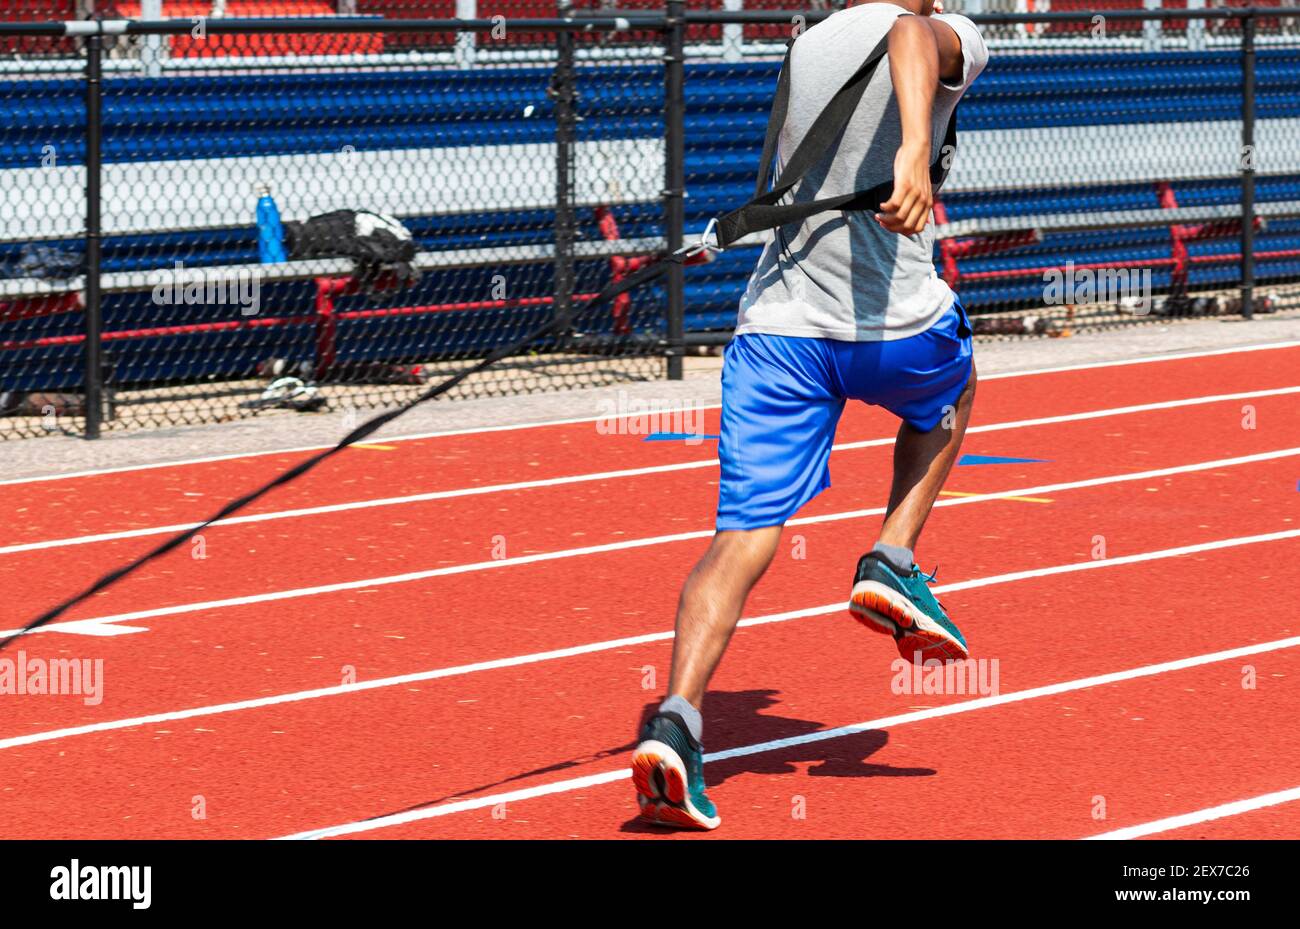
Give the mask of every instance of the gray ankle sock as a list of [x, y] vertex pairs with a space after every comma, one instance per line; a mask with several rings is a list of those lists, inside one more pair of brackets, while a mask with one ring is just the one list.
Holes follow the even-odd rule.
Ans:
[[685, 722], [690, 733], [697, 743], [702, 743], [702, 718], [700, 712], [688, 701], [684, 698], [679, 696], [670, 696], [662, 702], [659, 708], [659, 712], [674, 712], [680, 715]]
[[872, 553], [878, 555], [901, 575], [911, 575], [914, 557], [912, 549], [877, 542], [873, 547]]

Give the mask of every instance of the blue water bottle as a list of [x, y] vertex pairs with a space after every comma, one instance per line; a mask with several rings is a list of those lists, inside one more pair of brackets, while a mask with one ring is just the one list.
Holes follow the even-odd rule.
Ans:
[[259, 261], [263, 263], [283, 262], [287, 260], [284, 244], [284, 234], [279, 211], [267, 185], [261, 185], [259, 189], [260, 196], [256, 207], [256, 219], [258, 230], [258, 239]]

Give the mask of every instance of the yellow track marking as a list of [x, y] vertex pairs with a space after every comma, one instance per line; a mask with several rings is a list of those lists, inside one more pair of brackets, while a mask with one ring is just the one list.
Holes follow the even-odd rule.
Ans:
[[1002, 499], [1035, 503], [1050, 503], [1054, 501], [1048, 498], [1019, 496], [1001, 496], [994, 494], [988, 494], [968, 492], [948, 491], [940, 491], [941, 496], [971, 497], [984, 496], [989, 496], [995, 499]]

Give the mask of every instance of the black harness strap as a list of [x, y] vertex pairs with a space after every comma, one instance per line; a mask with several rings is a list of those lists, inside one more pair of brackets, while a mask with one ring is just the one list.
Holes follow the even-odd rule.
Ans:
[[[795, 203], [779, 204], [780, 200], [795, 187], [826, 152], [832, 150], [847, 126], [876, 69], [888, 50], [887, 34], [839, 89], [813, 122], [770, 190], [764, 192], [772, 166], [780, 132], [786, 120], [789, 98], [792, 40], [784, 58], [768, 123], [756, 181], [754, 199], [719, 218], [716, 235], [718, 247], [725, 248], [747, 235], [803, 220], [819, 213], [834, 210], [876, 210], [892, 196], [892, 179], [871, 188], [842, 195]], [[932, 187], [936, 192], [946, 178], [956, 144], [956, 108], [948, 121], [941, 150], [929, 168]]]

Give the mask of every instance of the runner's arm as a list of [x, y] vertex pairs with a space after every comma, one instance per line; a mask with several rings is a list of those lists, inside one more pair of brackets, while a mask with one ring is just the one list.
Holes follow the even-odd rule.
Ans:
[[896, 19], [889, 35], [888, 55], [894, 92], [898, 101], [902, 133], [902, 143], [895, 158], [893, 194], [875, 217], [884, 229], [906, 235], [919, 233], [928, 221], [933, 202], [929, 173], [931, 158], [932, 113], [934, 97], [940, 80], [960, 79], [963, 64], [960, 39], [949, 25], [927, 17], [908, 15]]

